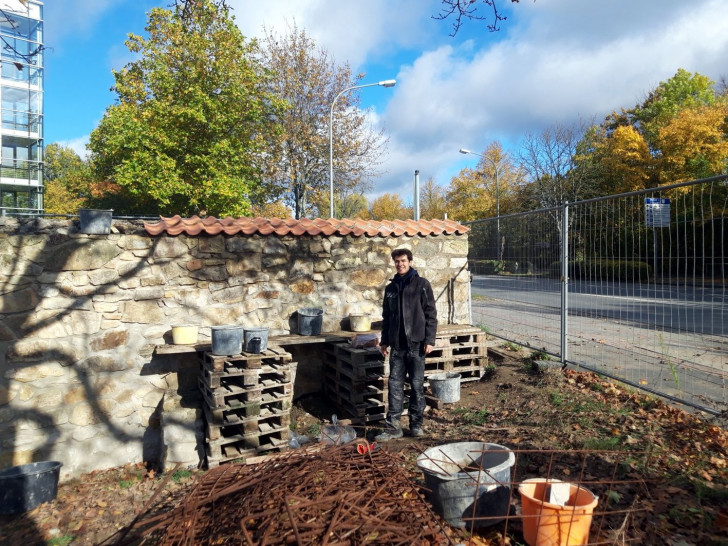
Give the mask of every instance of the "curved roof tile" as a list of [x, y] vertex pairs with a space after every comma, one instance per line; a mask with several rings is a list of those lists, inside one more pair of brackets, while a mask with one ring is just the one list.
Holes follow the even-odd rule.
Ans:
[[149, 235], [156, 236], [164, 233], [174, 236], [183, 233], [193, 236], [202, 234], [215, 235], [223, 232], [228, 235], [242, 233], [248, 235], [258, 234], [267, 235], [274, 233], [280, 236], [291, 235], [298, 236], [339, 235], [344, 236], [352, 234], [357, 237], [366, 236], [399, 237], [405, 234], [409, 236], [430, 236], [460, 234], [465, 233], [471, 229], [453, 220], [397, 220], [325, 219], [261, 218], [234, 218], [228, 217], [220, 219], [213, 217], [200, 218], [196, 215], [186, 219], [176, 215], [172, 217], [161, 217], [159, 222], [145, 222], [144, 227]]

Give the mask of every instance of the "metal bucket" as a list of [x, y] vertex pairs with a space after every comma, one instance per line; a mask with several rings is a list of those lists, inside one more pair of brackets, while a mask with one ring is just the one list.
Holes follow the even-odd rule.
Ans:
[[424, 472], [426, 488], [431, 492], [428, 497], [434, 508], [450, 525], [463, 528], [478, 527], [486, 527], [501, 522], [510, 512], [510, 498], [511, 468], [515, 463], [515, 456], [512, 451], [501, 445], [482, 442], [459, 442], [429, 448], [417, 458], [417, 466]]
[[323, 309], [319, 308], [303, 308], [298, 310], [298, 334], [306, 336], [318, 335], [321, 334]]
[[243, 333], [243, 326], [227, 325], [225, 326], [215, 326], [211, 327], [211, 332], [212, 352], [214, 355], [227, 356], [239, 354], [242, 352]]
[[444, 403], [457, 403], [460, 399], [460, 383], [461, 375], [458, 373], [445, 373], [435, 374], [428, 376], [429, 385], [434, 396]]
[[269, 329], [261, 327], [262, 328], [245, 328], [244, 333], [244, 351], [248, 353], [252, 353], [256, 354], [264, 352], [267, 348], [268, 337]]

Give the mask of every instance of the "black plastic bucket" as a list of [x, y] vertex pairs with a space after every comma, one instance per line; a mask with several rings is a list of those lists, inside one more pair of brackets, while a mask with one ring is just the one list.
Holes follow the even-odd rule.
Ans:
[[58, 461], [44, 461], [11, 467], [0, 471], [0, 514], [15, 514], [29, 511], [42, 503], [51, 501], [56, 498], [60, 470], [62, 463]]
[[306, 336], [319, 335], [322, 327], [322, 321], [323, 309], [319, 308], [303, 308], [298, 310], [298, 334]]

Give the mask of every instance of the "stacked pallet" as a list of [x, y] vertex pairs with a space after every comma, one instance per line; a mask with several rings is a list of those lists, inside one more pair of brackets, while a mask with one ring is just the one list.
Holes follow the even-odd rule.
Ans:
[[477, 327], [466, 325], [445, 324], [438, 326], [435, 348], [427, 357], [425, 363], [425, 376], [448, 372], [461, 374], [461, 381], [474, 381], [479, 380], [487, 363], [487, 350], [486, 333]]
[[260, 354], [245, 353], [232, 356], [218, 356], [206, 351], [201, 358], [199, 382], [204, 401], [203, 406], [206, 424], [206, 451], [208, 466], [212, 467], [224, 462], [248, 457], [263, 451], [284, 449], [288, 446], [293, 387], [291, 371], [291, 354], [278, 347], [271, 346]]
[[389, 373], [388, 363], [381, 354], [378, 348], [354, 348], [347, 342], [325, 343], [324, 354], [324, 363], [323, 386], [325, 395], [342, 410], [359, 422], [365, 423], [385, 419], [387, 405], [387, 384]]

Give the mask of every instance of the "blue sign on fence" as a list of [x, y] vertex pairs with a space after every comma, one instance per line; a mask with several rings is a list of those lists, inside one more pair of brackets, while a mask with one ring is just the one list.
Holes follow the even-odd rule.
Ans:
[[670, 223], [670, 198], [645, 198], [645, 221], [647, 227], [669, 227]]

